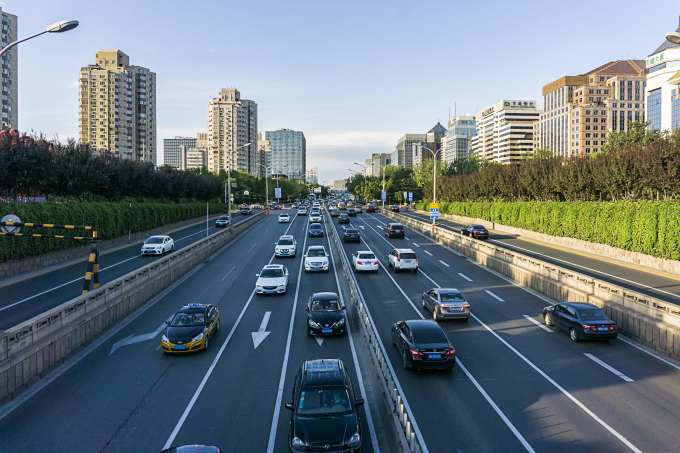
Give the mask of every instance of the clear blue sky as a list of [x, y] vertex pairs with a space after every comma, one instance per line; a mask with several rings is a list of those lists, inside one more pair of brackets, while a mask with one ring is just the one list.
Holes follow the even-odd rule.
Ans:
[[92, 63], [98, 48], [118, 48], [129, 55], [131, 63], [146, 67], [157, 73], [158, 148], [161, 155], [163, 139], [179, 135], [193, 135], [207, 129], [207, 103], [222, 87], [236, 87], [244, 97], [259, 103], [259, 131], [287, 128], [304, 131], [307, 141], [307, 168], [318, 166], [321, 181], [347, 177], [353, 161], [363, 162], [371, 153], [392, 152], [401, 134], [426, 132], [439, 120], [446, 126], [449, 110], [473, 114], [500, 99], [541, 99], [541, 87], [562, 76], [583, 73], [609, 61], [628, 57], [643, 59], [663, 42], [665, 33], [677, 28], [680, 3], [668, 0], [642, 3], [628, 0], [573, 1], [568, 4], [548, 1], [340, 1], [326, 0], [230, 1], [118, 0], [114, 2], [70, 0], [0, 0], [1, 9], [19, 16], [19, 36], [30, 35], [61, 19], [78, 19], [81, 26], [63, 35], [45, 35], [19, 45], [19, 126], [22, 131], [32, 130], [62, 139], [77, 137], [78, 101], [77, 81], [80, 67]]

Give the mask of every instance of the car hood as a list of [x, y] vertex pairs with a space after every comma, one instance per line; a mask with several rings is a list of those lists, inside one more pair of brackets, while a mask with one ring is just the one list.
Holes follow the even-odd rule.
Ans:
[[329, 260], [328, 261], [328, 257], [306, 257], [305, 260], [305, 264], [312, 263], [323, 263], [327, 264]]
[[154, 249], [160, 247], [161, 247], [165, 244], [144, 244], [143, 243], [142, 248], [147, 249]]
[[165, 334], [169, 341], [173, 343], [179, 341], [188, 342], [192, 339], [204, 331], [204, 326], [179, 327], [175, 327], [169, 326], [166, 330]]
[[285, 249], [295, 249], [296, 247], [296, 245], [276, 245], [276, 250]]
[[295, 436], [299, 438], [308, 445], [319, 444], [344, 444], [348, 442], [352, 435], [359, 432], [358, 420], [355, 414], [349, 414], [340, 416], [324, 418], [315, 418], [300, 416], [295, 417], [293, 432]]
[[264, 286], [278, 286], [278, 285], [286, 282], [286, 281], [285, 277], [280, 277], [278, 278], [258, 278], [256, 284]]
[[343, 313], [340, 309], [340, 311], [326, 312], [309, 312], [309, 316], [311, 319], [325, 327], [326, 325], [329, 327], [343, 318]]

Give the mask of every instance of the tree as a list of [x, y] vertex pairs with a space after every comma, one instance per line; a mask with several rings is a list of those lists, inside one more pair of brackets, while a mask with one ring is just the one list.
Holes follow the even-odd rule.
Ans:
[[659, 131], [647, 129], [651, 122], [629, 122], [627, 131], [614, 131], [610, 133], [606, 143], [601, 147], [601, 152], [607, 153], [613, 150], [628, 147], [633, 147], [637, 149], [641, 149], [646, 147], [653, 142], [660, 138], [662, 134]]

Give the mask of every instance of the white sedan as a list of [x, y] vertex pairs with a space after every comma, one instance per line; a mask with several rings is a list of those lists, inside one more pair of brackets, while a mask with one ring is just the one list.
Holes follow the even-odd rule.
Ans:
[[290, 222], [290, 218], [289, 214], [285, 213], [283, 213], [278, 216], [278, 223], [288, 223]]
[[305, 254], [305, 260], [304, 264], [305, 268], [305, 272], [318, 271], [329, 272], [329, 262], [328, 255], [325, 250], [324, 246], [310, 246], [308, 250], [307, 254]]
[[372, 252], [368, 251], [358, 251], [353, 253], [352, 258], [353, 266], [355, 271], [371, 271], [378, 272], [379, 267], [379, 263], [377, 258]]
[[268, 265], [263, 268], [260, 274], [256, 274], [257, 279], [256, 284], [256, 294], [285, 294], [287, 287], [289, 274], [287, 268], [281, 265]]
[[174, 242], [172, 238], [168, 236], [158, 235], [160, 236], [152, 236], [145, 241], [142, 246], [141, 251], [141, 255], [161, 255], [166, 252], [170, 252], [174, 250]]
[[320, 214], [311, 214], [309, 217], [309, 222], [312, 223], [321, 223], [322, 221]]

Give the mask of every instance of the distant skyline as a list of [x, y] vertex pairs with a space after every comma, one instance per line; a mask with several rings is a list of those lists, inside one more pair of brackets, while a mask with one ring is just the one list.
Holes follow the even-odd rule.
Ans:
[[162, 164], [163, 139], [207, 131], [207, 103], [223, 88], [234, 87], [258, 104], [259, 132], [287, 128], [304, 132], [307, 142], [307, 168], [318, 167], [320, 182], [346, 178], [354, 161], [361, 163], [373, 153], [391, 153], [404, 133], [424, 133], [439, 121], [446, 127], [450, 111], [473, 114], [501, 99], [532, 99], [542, 106], [541, 87], [565, 75], [582, 74], [609, 61], [630, 58], [644, 59], [663, 42], [665, 33], [677, 29], [680, 10], [677, 2], [659, 1], [652, 5], [629, 1], [571, 2], [568, 11], [588, 10], [588, 23], [567, 16], [563, 5], [550, 2], [511, 3], [496, 1], [484, 3], [436, 1], [319, 2], [310, 0], [233, 2], [119, 1], [114, 4], [76, 0], [11, 0], [0, 2], [3, 11], [18, 15], [19, 37], [26, 37], [61, 19], [79, 19], [80, 27], [64, 34], [44, 35], [18, 45], [19, 79], [19, 126], [22, 132], [33, 131], [64, 140], [78, 137], [78, 75], [80, 67], [93, 63], [98, 49], [119, 49], [129, 55], [131, 64], [149, 68], [157, 74], [158, 156]]

